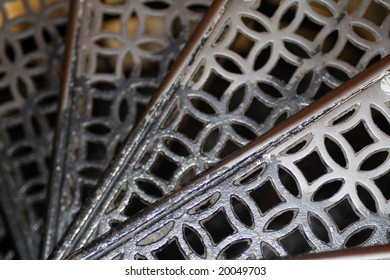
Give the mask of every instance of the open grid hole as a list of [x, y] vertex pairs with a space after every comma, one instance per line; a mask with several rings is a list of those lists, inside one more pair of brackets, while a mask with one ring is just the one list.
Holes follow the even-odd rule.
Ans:
[[386, 115], [380, 110], [371, 106], [371, 115], [374, 122], [377, 127], [384, 133], [388, 136], [390, 136], [390, 122], [388, 116]]
[[20, 166], [20, 169], [23, 179], [26, 181], [30, 179], [39, 177], [41, 174], [41, 172], [39, 166], [36, 162], [32, 162], [28, 163], [22, 164]]
[[352, 43], [348, 40], [337, 58], [348, 63], [353, 66], [356, 67], [361, 59], [365, 53], [365, 51], [360, 48], [355, 45], [357, 44]]
[[35, 40], [34, 36], [30, 36], [20, 39], [20, 44], [22, 51], [24, 55], [38, 51], [38, 47]]
[[225, 211], [222, 209], [217, 210], [212, 216], [202, 221], [201, 222], [201, 223], [206, 230], [210, 236], [214, 244], [218, 244], [219, 243], [230, 235], [234, 233], [235, 229], [232, 227], [231, 223], [226, 215]]
[[9, 138], [11, 142], [16, 142], [25, 139], [26, 135], [25, 134], [25, 130], [23, 124], [16, 124], [18, 125], [11, 126], [7, 128], [7, 133]]
[[230, 200], [230, 203], [232, 207], [233, 212], [239, 221], [243, 223], [246, 227], [252, 228], [254, 224], [254, 219], [251, 211], [249, 207], [242, 199], [238, 197], [233, 195]]
[[326, 38], [322, 41], [322, 45], [321, 50], [322, 54], [326, 54], [330, 52], [334, 47], [338, 41], [339, 37], [339, 33], [338, 30], [335, 30], [326, 36]]
[[356, 114], [359, 108], [359, 106], [357, 105], [355, 105], [345, 110], [332, 119], [330, 122], [331, 125], [336, 125], [347, 122], [350, 119]]
[[206, 81], [202, 88], [202, 90], [208, 93], [209, 93], [219, 99], [221, 99], [224, 94], [230, 85], [232, 83], [229, 81], [212, 71]]
[[164, 154], [159, 152], [150, 170], [151, 173], [158, 177], [167, 181], [170, 181], [174, 174], [178, 168], [178, 164]]
[[356, 231], [348, 237], [348, 238], [345, 243], [345, 247], [347, 248], [351, 248], [360, 246], [362, 245], [370, 239], [373, 235], [375, 231], [375, 228], [373, 227], [365, 227], [367, 228], [360, 229]]
[[223, 159], [230, 155], [236, 151], [240, 149], [241, 145], [237, 144], [237, 143], [229, 139], [228, 138], [224, 145], [221, 151], [219, 152], [218, 157], [221, 159]]
[[342, 187], [344, 184], [344, 180], [335, 178], [330, 181], [326, 182], [319, 187], [314, 193], [312, 199], [312, 200], [316, 202], [325, 200], [330, 198], [336, 194]]
[[102, 23], [102, 27], [101, 31], [103, 32], [114, 33], [120, 33], [121, 31], [121, 15], [119, 14], [107, 13], [103, 13], [101, 21]]
[[246, 87], [247, 86], [243, 85], [234, 90], [230, 98], [228, 108], [228, 112], [232, 112], [238, 108], [243, 101], [246, 93]]
[[193, 214], [197, 214], [213, 206], [219, 199], [221, 195], [219, 192], [217, 192], [215, 193], [206, 199], [200, 202], [196, 205], [195, 206], [188, 210], [188, 214], [193, 215]]
[[376, 185], [379, 189], [386, 200], [389, 201], [390, 199], [390, 171], [389, 171], [384, 174], [373, 180]]
[[158, 78], [160, 73], [160, 63], [161, 62], [148, 59], [141, 59], [141, 66], [142, 64], [140, 76], [142, 78]]
[[277, 231], [282, 229], [291, 223], [296, 216], [298, 212], [298, 209], [292, 209], [281, 212], [280, 212], [273, 216], [267, 223], [264, 228], [267, 231]]
[[220, 127], [214, 127], [214, 128], [210, 130], [202, 144], [201, 148], [201, 152], [204, 154], [206, 154], [212, 150], [218, 143], [219, 139], [220, 139], [221, 131]]
[[316, 151], [312, 151], [312, 152], [301, 159], [295, 162], [297, 166], [301, 171], [308, 182], [310, 184], [322, 176], [328, 173], [329, 171], [329, 167], [327, 167], [319, 153]]
[[191, 227], [184, 224], [183, 229], [183, 235], [184, 239], [190, 248], [199, 256], [204, 257], [206, 252], [206, 250], [201, 238], [197, 231]]
[[231, 125], [233, 130], [240, 136], [250, 141], [255, 140], [253, 139], [257, 138], [257, 133], [252, 129], [247, 126], [247, 125], [235, 123], [232, 123]]
[[284, 83], [288, 83], [297, 69], [298, 67], [285, 59], [281, 56], [269, 74], [280, 80], [286, 82]]
[[152, 252], [155, 257], [160, 260], [182, 260], [186, 259], [184, 255], [180, 246], [175, 238], [173, 238], [166, 244], [157, 250], [156, 250]]
[[279, 254], [278, 254], [277, 250], [267, 243], [262, 241], [260, 247], [263, 259], [269, 260], [279, 258]]
[[323, 28], [323, 26], [314, 21], [310, 18], [307, 16], [305, 16], [301, 23], [295, 32], [297, 34], [311, 41], [314, 41], [317, 36], [321, 31]]
[[250, 29], [260, 33], [265, 32], [267, 32], [267, 30], [264, 26], [263, 24], [262, 24], [257, 20], [251, 17], [244, 15], [242, 15], [241, 18], [242, 22]]
[[306, 254], [313, 250], [313, 248], [305, 234], [299, 226], [292, 231], [286, 235], [280, 238], [279, 239], [280, 244], [285, 248], [289, 255], [297, 255]]
[[138, 195], [134, 194], [133, 194], [129, 200], [129, 201], [123, 212], [124, 215], [128, 217], [131, 217], [147, 207], [148, 205], [148, 203], [141, 199]]
[[227, 57], [218, 55], [214, 58], [221, 67], [229, 72], [236, 74], [243, 74], [243, 71], [239, 65], [233, 60]]
[[370, 171], [375, 169], [379, 167], [387, 161], [389, 157], [389, 151], [387, 150], [380, 150], [382, 151], [377, 151], [370, 155], [365, 158], [362, 162], [359, 167], [359, 171]]
[[297, 6], [298, 5], [294, 4], [289, 7], [288, 8], [282, 15], [279, 22], [279, 29], [281, 30], [285, 28], [289, 25], [290, 25], [292, 21], [296, 18]]
[[326, 210], [332, 219], [335, 223], [340, 232], [341, 231], [342, 231], [353, 224], [354, 223], [360, 220], [361, 218], [351, 200], [348, 196], [345, 196], [345, 197], [330, 207]]
[[116, 70], [117, 56], [115, 55], [97, 54], [96, 57], [96, 67], [95, 71], [96, 73], [107, 74], [115, 74]]
[[281, 0], [263, 0], [265, 1], [260, 1], [260, 4], [257, 9], [260, 13], [262, 13], [268, 17], [270, 17], [271, 18], [275, 13], [279, 6], [280, 6]]
[[325, 95], [332, 90], [332, 87], [328, 86], [325, 82], [321, 82], [318, 88], [313, 96], [313, 99], [316, 100], [317, 100]]
[[265, 163], [260, 165], [254, 168], [247, 172], [239, 178], [234, 181], [233, 184], [238, 186], [239, 185], [246, 185], [256, 181], [263, 173], [265, 171], [266, 167]]
[[190, 99], [191, 103], [196, 109], [205, 114], [210, 115], [214, 115], [216, 114], [216, 110], [209, 104], [204, 100], [200, 98], [198, 98], [194, 97]]
[[93, 98], [92, 103], [92, 116], [95, 117], [99, 117], [110, 116], [111, 112], [111, 101], [102, 99], [100, 98]]
[[0, 90], [0, 105], [1, 105], [8, 102], [12, 101], [14, 99], [11, 91], [9, 87], [7, 86], [5, 87], [1, 87]]
[[328, 229], [328, 228], [323, 220], [315, 214], [311, 212], [308, 213], [309, 225], [310, 227], [315, 236], [325, 244], [329, 244], [331, 241], [331, 235]]
[[348, 165], [346, 156], [340, 144], [330, 137], [327, 137], [326, 135], [324, 142], [326, 149], [328, 153], [334, 161], [342, 167], [346, 168]]
[[251, 240], [247, 239], [243, 239], [245, 240], [240, 240], [231, 244], [230, 244], [222, 250], [220, 254], [220, 258], [229, 260], [234, 259], [238, 257], [246, 251], [250, 245], [251, 244]]
[[269, 60], [271, 56], [272, 52], [272, 45], [269, 45], [265, 47], [257, 54], [257, 56], [254, 61], [253, 68], [256, 71], [264, 67]]
[[280, 180], [282, 184], [290, 193], [291, 194], [296, 197], [301, 197], [301, 192], [296, 179], [290, 171], [286, 168], [282, 166], [279, 166], [278, 169], [278, 175]]
[[259, 124], [263, 124], [272, 111], [273, 108], [262, 102], [256, 98], [253, 98], [253, 99], [250, 105], [247, 110], [246, 109], [245, 115]]
[[367, 209], [373, 213], [378, 213], [378, 207], [376, 201], [373, 196], [371, 192], [364, 186], [360, 184], [357, 184], [356, 187], [356, 191], [358, 196], [360, 200]]
[[247, 58], [255, 43], [255, 41], [239, 31], [238, 31], [236, 35], [236, 36], [232, 42], [229, 47], [229, 49], [244, 58]]
[[384, 21], [387, 17], [389, 13], [389, 10], [385, 7], [375, 1], [371, 1], [371, 2], [367, 9], [365, 14], [362, 16], [366, 19], [370, 21], [379, 26], [381, 26]]
[[16, 56], [15, 51], [13, 47], [9, 42], [5, 40], [3, 43], [2, 48], [3, 46], [4, 53], [6, 57], [9, 61], [14, 62], [16, 58]]
[[194, 141], [197, 139], [198, 135], [204, 127], [205, 123], [192, 116], [192, 114], [188, 113], [186, 113], [178, 125], [176, 129], [177, 132], [181, 133]]
[[151, 197], [159, 198], [163, 197], [164, 194], [162, 190], [150, 180], [141, 179], [136, 181], [136, 185], [137, 185], [139, 189], [148, 195], [153, 196]]
[[103, 161], [105, 160], [107, 151], [105, 146], [103, 143], [93, 142], [87, 141], [86, 146], [87, 144], [86, 160], [91, 161]]
[[371, 135], [366, 125], [363, 121], [360, 121], [359, 123], [349, 130], [345, 132], [342, 134], [344, 137], [348, 142], [356, 153], [360, 152], [361, 150], [370, 145], [374, 143], [375, 141]]
[[163, 138], [164, 145], [171, 151], [175, 154], [180, 156], [187, 157], [188, 157], [191, 153], [188, 147], [179, 140], [177, 139], [169, 138], [165, 138], [164, 140]]
[[275, 207], [285, 201], [280, 196], [276, 190], [273, 184], [269, 179], [262, 184], [258, 187], [248, 192], [249, 195], [254, 201], [257, 205], [261, 213], [264, 214], [271, 209]]

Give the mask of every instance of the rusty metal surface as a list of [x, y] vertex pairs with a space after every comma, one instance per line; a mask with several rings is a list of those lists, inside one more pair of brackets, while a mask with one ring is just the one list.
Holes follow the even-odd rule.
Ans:
[[64, 101], [61, 105], [61, 130], [57, 136], [55, 163], [52, 174], [50, 204], [44, 254], [46, 258], [51, 250], [79, 210], [84, 201], [90, 196], [100, 176], [111, 160], [136, 120], [141, 116], [147, 103], [166, 74], [198, 22], [212, 0], [160, 1], [139, 0], [135, 1], [86, 0], [75, 3], [75, 10], [71, 48], [67, 59], [73, 61], [67, 72], [67, 82], [62, 97]]
[[60, 68], [64, 43], [68, 1], [24, 1], [20, 0], [10, 1], [1, 1], [0, 8], [0, 159], [0, 175], [1, 179], [0, 198], [4, 214], [16, 243], [20, 257], [25, 259], [38, 258], [39, 254], [39, 248], [43, 232], [43, 220], [45, 216], [46, 186], [48, 178], [53, 130], [55, 124]]
[[[92, 200], [88, 202], [71, 226], [52, 257], [61, 258], [135, 213], [140, 209], [173, 191], [187, 181], [268, 130], [384, 56], [390, 51], [389, 38], [390, 19], [387, 1], [299, 1], [217, 1], [166, 80], [162, 85], [144, 117], [130, 135], [117, 160], [107, 172]], [[285, 215], [296, 215], [294, 210]]]
[[195, 180], [131, 220], [72, 255], [70, 259], [167, 259], [226, 259], [271, 258], [304, 254], [388, 243], [390, 236], [389, 174], [390, 146], [390, 55], [372, 68], [347, 82], [323, 99], [310, 106], [199, 177]]

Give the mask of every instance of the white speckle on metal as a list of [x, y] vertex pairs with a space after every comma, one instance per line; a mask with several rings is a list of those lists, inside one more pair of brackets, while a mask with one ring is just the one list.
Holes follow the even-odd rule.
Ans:
[[390, 94], [390, 75], [388, 75], [384, 77], [381, 82], [381, 88], [385, 93]]

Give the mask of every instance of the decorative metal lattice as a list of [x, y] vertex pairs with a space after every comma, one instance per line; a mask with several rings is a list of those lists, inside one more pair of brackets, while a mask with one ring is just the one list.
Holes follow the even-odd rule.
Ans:
[[187, 49], [175, 71], [160, 90], [145, 118], [128, 139], [121, 156], [107, 174], [96, 194], [70, 228], [60, 247], [52, 257], [62, 257], [124, 220], [149, 204], [173, 191], [189, 179], [233, 152], [321, 96], [378, 60], [390, 51], [388, 35], [390, 26], [389, 5], [386, 1], [292, 1], [216, 1], [210, 16], [202, 25], [192, 43]]
[[390, 242], [390, 166], [390, 55], [373, 69], [347, 82], [326, 99], [311, 106], [227, 160], [210, 170], [182, 189], [170, 195], [152, 208], [75, 254], [71, 258], [96, 258], [111, 259], [158, 258], [223, 259], [272, 258], [280, 256], [305, 254], [361, 246], [370, 246]]
[[130, 1], [86, 0], [74, 8], [79, 11], [75, 31], [73, 49], [69, 59], [76, 59], [74, 68], [68, 74], [72, 80], [65, 93], [68, 102], [62, 104], [62, 128], [57, 146], [56, 163], [51, 185], [52, 193], [46, 240], [45, 256], [47, 256], [81, 207], [82, 203], [90, 196], [101, 174], [105, 169], [135, 122], [143, 112], [146, 105], [167, 72], [212, 0], [197, 0], [175, 1], [171, 0], [157, 1], [142, 0]]
[[68, 1], [29, 1], [15, 0], [13, 1], [2, 1], [0, 7], [0, 158], [0, 175], [5, 184], [1, 186], [0, 196], [13, 236], [18, 238], [17, 244], [24, 244], [17, 247], [21, 258], [37, 258], [41, 239], [43, 232], [43, 219], [45, 215], [46, 183], [47, 185], [51, 142], [55, 124], [57, 99], [59, 84], [59, 74], [66, 26]]

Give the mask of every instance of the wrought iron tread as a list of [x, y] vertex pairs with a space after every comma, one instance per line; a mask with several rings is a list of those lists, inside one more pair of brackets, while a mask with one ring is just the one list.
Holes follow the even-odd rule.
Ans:
[[49, 173], [52, 139], [57, 109], [57, 99], [67, 17], [68, 1], [51, 1], [3, 0], [0, 5], [0, 159], [0, 179], [2, 183], [0, 187], [0, 199], [4, 214], [17, 247], [19, 257], [25, 259], [34, 259], [38, 258], [44, 227], [43, 221], [46, 213], [46, 187]]
[[[177, 189], [187, 181], [278, 124], [389, 53], [390, 6], [387, 1], [307, 1], [222, 1], [216, 1], [191, 40], [148, 108], [147, 112], [129, 136], [117, 159], [107, 171], [96, 192], [69, 228], [52, 257], [61, 258], [130, 217], [141, 209]], [[223, 211], [216, 213], [218, 219], [224, 215]], [[297, 215], [292, 211], [285, 215]], [[347, 198], [343, 205], [349, 204]], [[313, 153], [313, 157], [317, 158], [317, 153]], [[298, 236], [301, 229], [296, 229]], [[235, 203], [239, 205], [238, 197]]]
[[373, 67], [347, 82], [323, 99], [318, 101], [209, 170], [181, 189], [163, 199], [134, 218], [124, 223], [72, 255], [69, 259], [234, 259], [273, 258], [283, 256], [290, 256], [390, 243], [390, 176], [390, 55]]
[[187, 40], [211, 2], [211, 0], [193, 0], [177, 1], [171, 0], [151, 1], [147, 0], [125, 1], [97, 0], [75, 1], [73, 22], [71, 49], [67, 58], [72, 64], [67, 70], [67, 82], [62, 94], [60, 131], [57, 136], [55, 162], [51, 178], [51, 193], [44, 253], [46, 258], [84, 202], [93, 191], [101, 174], [108, 165], [135, 122], [142, 114], [149, 100], [175, 60]]

